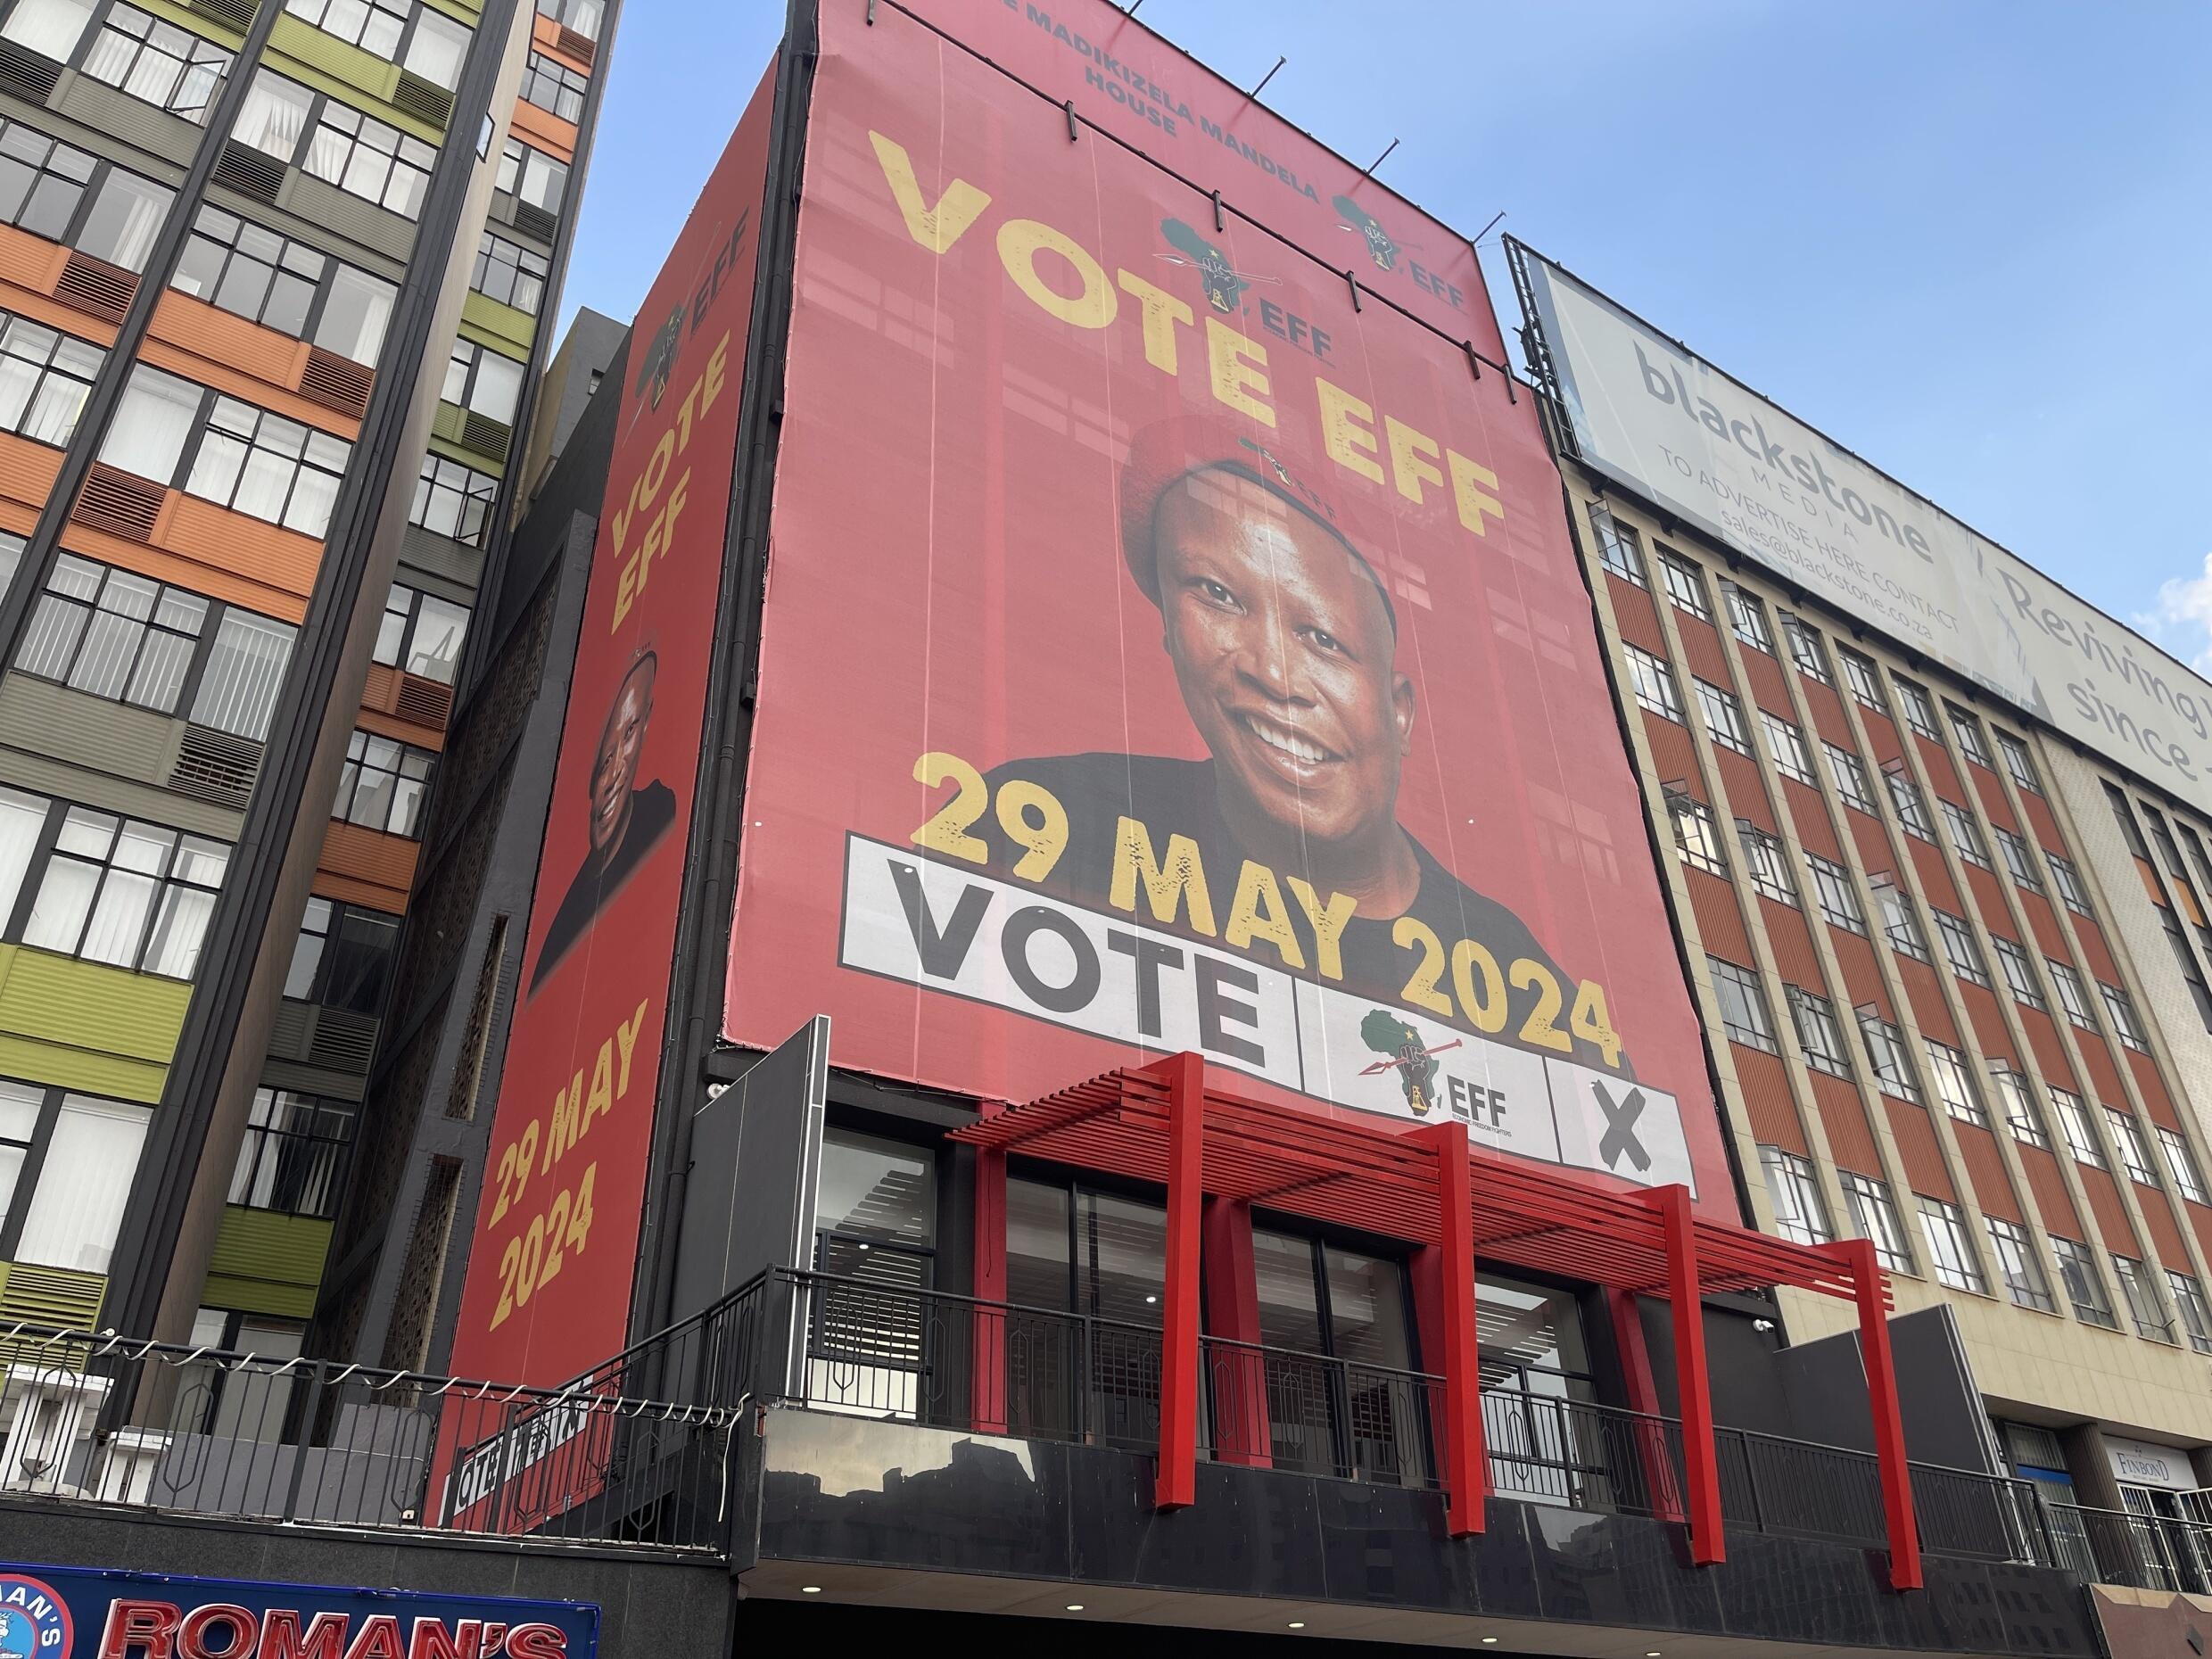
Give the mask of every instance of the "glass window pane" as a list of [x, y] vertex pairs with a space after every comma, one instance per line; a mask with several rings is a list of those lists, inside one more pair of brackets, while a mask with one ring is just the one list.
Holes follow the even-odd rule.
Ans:
[[164, 485], [172, 480], [202, 400], [202, 388], [195, 384], [143, 365], [135, 367], [101, 449], [101, 461]]
[[831, 1129], [823, 1135], [816, 1226], [825, 1231], [854, 1232], [910, 1243], [934, 1245], [934, 1160], [929, 1152], [896, 1143]]
[[322, 319], [318, 326], [315, 344], [362, 364], [373, 366], [381, 349], [397, 293], [394, 285], [350, 267], [342, 267], [334, 274]]
[[94, 10], [92, 0], [21, 0], [0, 28], [0, 35], [54, 61], [65, 63], [73, 54]]
[[1108, 1194], [1082, 1192], [1077, 1196], [1077, 1309], [1100, 1317], [1157, 1325], [1160, 1318], [1159, 1300], [1164, 1276], [1166, 1218], [1162, 1207]]
[[26, 1218], [17, 1253], [18, 1259], [85, 1272], [107, 1273], [151, 1114], [146, 1108], [75, 1095], [65, 1095]]
[[1007, 1298], [1013, 1305], [1063, 1310], [1070, 1305], [1071, 1276], [1069, 1259], [1069, 1193], [1067, 1187], [1015, 1177], [1007, 1180]]
[[1315, 1249], [1312, 1240], [1253, 1228], [1252, 1238], [1259, 1312], [1259, 1341], [1266, 1346], [1308, 1353], [1322, 1352], [1321, 1313], [1316, 1276]]

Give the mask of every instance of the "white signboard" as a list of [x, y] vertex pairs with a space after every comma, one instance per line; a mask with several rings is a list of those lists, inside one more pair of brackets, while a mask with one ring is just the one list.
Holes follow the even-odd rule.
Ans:
[[1585, 463], [1825, 600], [1988, 689], [2103, 757], [2212, 813], [2212, 684], [1921, 498], [1650, 327], [1564, 271], [1531, 254], [1524, 260], [1539, 328], [1548, 350], [1575, 445]]
[[2115, 1479], [2125, 1484], [2153, 1486], [2175, 1490], [2191, 1490], [2200, 1488], [2189, 1453], [2168, 1446], [2137, 1441], [2107, 1433], [2102, 1437], [2108, 1454], [2109, 1465]]

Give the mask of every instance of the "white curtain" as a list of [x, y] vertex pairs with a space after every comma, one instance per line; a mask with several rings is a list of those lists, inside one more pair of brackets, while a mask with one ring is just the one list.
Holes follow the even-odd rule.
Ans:
[[47, 798], [12, 789], [0, 788], [0, 915], [12, 914], [50, 805]]
[[19, 1260], [93, 1273], [107, 1273], [151, 1114], [146, 1108], [71, 1094], [64, 1097], [16, 1252]]
[[229, 610], [219, 628], [191, 716], [194, 722], [258, 741], [265, 739], [270, 714], [296, 633], [291, 626], [238, 610]]
[[101, 449], [102, 462], [163, 485], [170, 483], [202, 401], [202, 388], [194, 383], [141, 364], [135, 368]]
[[93, 10], [92, 0], [21, 0], [0, 29], [1, 35], [54, 61], [67, 62], [82, 34]]
[[231, 136], [235, 140], [289, 163], [297, 153], [313, 95], [305, 87], [264, 70], [256, 74]]

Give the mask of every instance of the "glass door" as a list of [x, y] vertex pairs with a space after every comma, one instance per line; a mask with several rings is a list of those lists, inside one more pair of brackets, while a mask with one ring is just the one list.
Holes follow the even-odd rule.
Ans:
[[1402, 1263], [1307, 1236], [1255, 1227], [1253, 1235], [1260, 1343], [1259, 1350], [1217, 1340], [1209, 1344], [1216, 1445], [1243, 1443], [1234, 1419], [1259, 1398], [1266, 1402], [1270, 1454], [1275, 1466], [1342, 1477], [1424, 1482], [1430, 1475], [1424, 1406], [1414, 1374]]
[[942, 1391], [945, 1381], [930, 1292], [934, 1276], [934, 1157], [927, 1151], [833, 1128], [824, 1133], [818, 1191], [808, 1355], [808, 1400], [818, 1407], [877, 1416], [919, 1417]]
[[1010, 1415], [1036, 1432], [1147, 1447], [1157, 1444], [1166, 1215], [1160, 1204], [1078, 1185], [1016, 1177], [1007, 1181], [1007, 1298], [1003, 1333]]

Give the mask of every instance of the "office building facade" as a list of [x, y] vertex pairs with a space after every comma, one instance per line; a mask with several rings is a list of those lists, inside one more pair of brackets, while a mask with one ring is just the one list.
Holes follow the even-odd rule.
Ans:
[[0, 779], [10, 823], [1, 1082], [7, 1116], [1, 1317], [296, 1353], [315, 1306], [355, 1140], [448, 716], [557, 300], [614, 13], [597, 0], [280, 0], [16, 1], [0, 13], [0, 108], [8, 353], [18, 367], [0, 515], [7, 567]]

